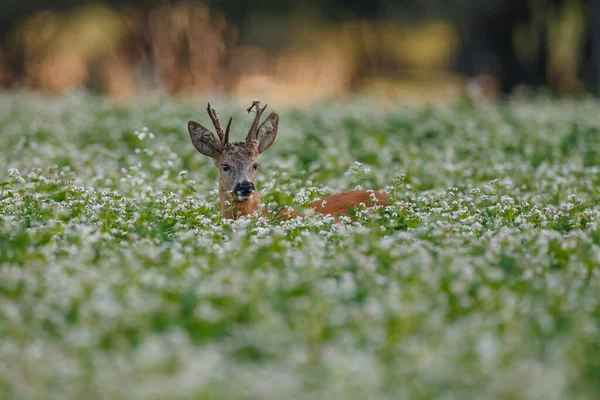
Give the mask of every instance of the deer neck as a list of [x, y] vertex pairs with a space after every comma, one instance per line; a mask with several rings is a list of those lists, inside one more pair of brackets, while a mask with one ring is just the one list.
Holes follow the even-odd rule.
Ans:
[[242, 216], [250, 215], [259, 210], [260, 208], [260, 197], [256, 191], [254, 191], [251, 198], [247, 201], [242, 202], [234, 199], [229, 199], [229, 196], [220, 189], [220, 196], [222, 215], [225, 218], [232, 219], [236, 219]]

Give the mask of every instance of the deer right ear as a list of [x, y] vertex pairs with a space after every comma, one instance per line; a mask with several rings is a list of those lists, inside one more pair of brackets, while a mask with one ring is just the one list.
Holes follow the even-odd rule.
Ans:
[[188, 130], [193, 145], [197, 151], [206, 156], [213, 158], [221, 153], [222, 149], [221, 145], [217, 142], [213, 133], [201, 125], [194, 121], [188, 121]]
[[257, 133], [259, 153], [262, 153], [268, 149], [273, 143], [277, 135], [278, 129], [279, 116], [276, 112], [272, 112], [269, 116], [262, 124], [258, 129], [258, 133]]

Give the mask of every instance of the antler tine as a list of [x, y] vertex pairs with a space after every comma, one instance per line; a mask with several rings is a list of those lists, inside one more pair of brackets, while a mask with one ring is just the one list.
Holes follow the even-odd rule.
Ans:
[[232, 121], [232, 117], [230, 117], [230, 118], [227, 125], [225, 132], [223, 141], [225, 144], [229, 142], [229, 137], [230, 129]]
[[226, 144], [227, 142], [223, 129], [217, 116], [216, 111], [215, 109], [211, 107], [210, 103], [208, 103], [207, 107], [207, 111], [209, 116], [211, 119], [219, 137], [222, 144]]
[[267, 105], [261, 108], [260, 105], [260, 101], [254, 100], [251, 106], [246, 110], [249, 114], [252, 108], [256, 108], [256, 113], [255, 118], [251, 126], [246, 138], [246, 142], [248, 143], [255, 139], [256, 139], [257, 132], [261, 117], [265, 110]]

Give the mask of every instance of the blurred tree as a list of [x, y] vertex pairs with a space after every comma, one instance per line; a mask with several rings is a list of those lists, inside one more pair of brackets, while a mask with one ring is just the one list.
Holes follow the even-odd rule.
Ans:
[[583, 60], [582, 60], [580, 73], [585, 86], [597, 94], [600, 94], [600, 2], [596, 0], [588, 0], [586, 5], [588, 21], [587, 26], [587, 31], [585, 37], [585, 44]]
[[[470, 76], [489, 75], [497, 81], [501, 91], [507, 93], [520, 84], [538, 85], [557, 84], [549, 78], [548, 50], [548, 13], [570, 3], [581, 3], [587, 19], [582, 57], [577, 61], [579, 76], [589, 89], [598, 92], [600, 83], [600, 1], [596, 0], [520, 0], [410, 0], [403, 1], [389, 0], [251, 0], [186, 0], [190, 2], [205, 3], [212, 9], [220, 10], [237, 30], [237, 39], [240, 44], [257, 44], [268, 48], [281, 46], [294, 39], [292, 29], [286, 29], [284, 16], [306, 13], [318, 16], [324, 23], [356, 18], [369, 20], [417, 24], [428, 18], [443, 18], [452, 21], [461, 38], [461, 45], [456, 56], [456, 71]], [[23, 54], [14, 47], [11, 35], [26, 16], [44, 9], [66, 11], [79, 7], [83, 2], [79, 0], [2, 0], [0, 4], [0, 54], [4, 64], [10, 69], [10, 76], [18, 77], [23, 76]], [[147, 27], [149, 14], [154, 7], [174, 7], [183, 0], [105, 0], [102, 2], [118, 9], [135, 8], [138, 12], [142, 25]], [[124, 52], [131, 51], [132, 58], [142, 55], [152, 62], [152, 45], [146, 29], [139, 32], [133, 32], [120, 51]], [[515, 38], [526, 31], [529, 50], [521, 51]], [[360, 68], [368, 75], [369, 63]], [[260, 31], [256, 30], [257, 20], [262, 26]]]
[[[507, 0], [502, 2], [490, 1], [480, 3], [479, 7], [465, 8], [465, 13], [458, 17], [454, 14], [454, 21], [461, 37], [461, 46], [457, 54], [456, 67], [457, 71], [473, 76], [487, 75], [496, 79], [502, 92], [506, 94], [519, 84], [541, 85], [546, 84], [546, 52], [545, 35], [541, 32], [538, 41], [530, 52], [527, 60], [519, 59], [513, 39], [515, 30], [522, 24], [534, 24], [534, 12], [529, 1], [517, 0]], [[544, 29], [543, 25], [534, 28]]]

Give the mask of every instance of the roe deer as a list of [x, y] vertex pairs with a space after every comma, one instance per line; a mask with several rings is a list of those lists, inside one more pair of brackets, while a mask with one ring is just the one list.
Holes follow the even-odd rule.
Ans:
[[[252, 109], [256, 107], [256, 114], [245, 141], [229, 142], [229, 136], [232, 119], [231, 117], [224, 131], [214, 110], [208, 102], [207, 111], [218, 136], [218, 141], [212, 132], [195, 121], [189, 121], [188, 126], [189, 133], [192, 143], [198, 152], [212, 158], [218, 170], [221, 207], [223, 218], [236, 219], [240, 216], [249, 215], [260, 209], [260, 201], [256, 185], [259, 156], [271, 146], [277, 136], [279, 117], [276, 112], [272, 112], [261, 125], [260, 120], [266, 106], [261, 108], [259, 101], [254, 101], [247, 110], [248, 114]], [[367, 207], [378, 205], [384, 205], [389, 198], [386, 194], [370, 191], [350, 191], [329, 196], [322, 200], [313, 201], [310, 205], [317, 213], [331, 215], [338, 221], [338, 215], [349, 215], [348, 207], [355, 208], [363, 204]], [[280, 216], [297, 217], [297, 208], [292, 211], [284, 211]]]

